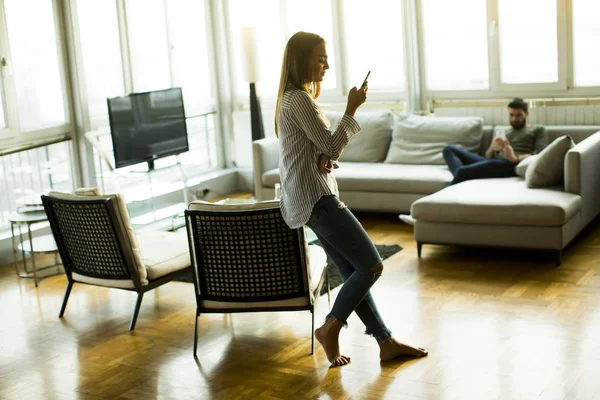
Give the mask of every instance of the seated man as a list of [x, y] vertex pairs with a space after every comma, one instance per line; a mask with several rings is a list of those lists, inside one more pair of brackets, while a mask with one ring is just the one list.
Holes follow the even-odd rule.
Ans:
[[[527, 124], [528, 110], [528, 104], [520, 98], [514, 98], [508, 105], [509, 121], [512, 128], [506, 133], [496, 135], [490, 147], [486, 152], [484, 157], [478, 154], [467, 151], [462, 148], [452, 145], [446, 146], [443, 150], [443, 156], [454, 178], [449, 184], [450, 185], [473, 179], [510, 177], [515, 175], [515, 166], [524, 159], [543, 150], [548, 145], [548, 136], [546, 130], [543, 126], [531, 126]], [[404, 222], [413, 225], [415, 220], [409, 215], [402, 214], [398, 217]]]

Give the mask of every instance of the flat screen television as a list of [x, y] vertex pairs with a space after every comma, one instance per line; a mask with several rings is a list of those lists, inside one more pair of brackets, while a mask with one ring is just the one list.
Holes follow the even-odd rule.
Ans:
[[163, 157], [180, 154], [189, 150], [185, 113], [181, 88], [171, 88], [162, 90], [140, 93], [133, 93], [127, 96], [112, 98], [107, 99], [111, 132], [116, 168], [119, 168], [147, 161], [150, 169], [154, 169], [154, 160]]

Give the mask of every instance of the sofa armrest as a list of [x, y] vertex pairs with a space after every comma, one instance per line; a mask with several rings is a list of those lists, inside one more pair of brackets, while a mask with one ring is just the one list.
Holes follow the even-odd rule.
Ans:
[[582, 216], [586, 224], [594, 218], [600, 211], [600, 130], [579, 143], [567, 152], [564, 163], [565, 170], [564, 174], [565, 186], [565, 191], [582, 196]]
[[258, 189], [262, 187], [262, 175], [267, 171], [278, 168], [279, 162], [279, 149], [278, 138], [274, 136], [263, 139], [257, 140], [253, 142], [253, 162], [254, 190], [256, 198], [260, 200], [258, 195], [259, 191]]

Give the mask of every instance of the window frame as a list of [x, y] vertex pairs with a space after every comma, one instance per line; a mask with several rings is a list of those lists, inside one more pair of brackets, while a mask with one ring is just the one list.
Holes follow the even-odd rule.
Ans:
[[[9, 65], [5, 66], [0, 64], [0, 92], [2, 92], [2, 112], [4, 113], [5, 127], [0, 128], [0, 141], [15, 137], [19, 131], [18, 109], [16, 101], [16, 94], [13, 80], [9, 69]], [[4, 8], [4, 0], [0, 0], [0, 63], [5, 60], [10, 63], [11, 58], [6, 19]]]
[[492, 49], [492, 53], [489, 59], [489, 63], [492, 68], [491, 83], [490, 87], [492, 91], [499, 93], [518, 91], [524, 92], [539, 93], [557, 91], [562, 91], [567, 89], [567, 49], [566, 6], [566, 0], [555, 0], [557, 9], [557, 18], [556, 22], [557, 34], [557, 54], [558, 82], [542, 83], [510, 84], [501, 82], [500, 39], [498, 24], [499, 16], [499, 0], [488, 0], [488, 46]]
[[491, 30], [498, 27], [492, 27], [493, 21], [498, 21], [498, 0], [487, 0], [488, 67], [490, 80], [489, 89], [479, 90], [428, 90], [426, 83], [423, 31], [422, 6], [421, 0], [414, 0], [416, 4], [416, 21], [418, 56], [418, 62], [421, 67], [418, 72], [420, 80], [420, 92], [424, 100], [447, 99], [493, 99], [515, 97], [513, 96], [544, 98], [568, 98], [598, 96], [600, 86], [574, 87], [573, 27], [572, 10], [572, 0], [555, 0], [557, 4], [557, 48], [558, 82], [552, 83], [522, 84], [508, 84], [500, 82], [500, 66], [499, 37], [498, 32], [492, 34]]
[[[64, 124], [25, 132], [21, 131], [19, 111], [15, 84], [7, 67], [0, 67], [0, 78], [1, 82], [0, 89], [3, 95], [5, 119], [7, 127], [0, 130], [0, 145], [7, 146], [27, 143], [50, 138], [64, 136], [72, 137], [74, 130], [72, 107], [71, 88], [70, 84], [65, 33], [61, 2], [57, 0], [52, 0], [52, 17], [55, 28], [57, 57], [61, 91], [63, 102], [63, 108], [66, 122]], [[7, 19], [4, 0], [0, 0], [0, 57], [5, 57], [10, 63], [11, 57]]]
[[[344, 31], [345, 23], [343, 16], [344, 0], [329, 0], [331, 4], [333, 39], [335, 45], [334, 51], [329, 54], [330, 58], [334, 58], [336, 66], [336, 89], [323, 89], [318, 100], [322, 103], [334, 104], [345, 103], [350, 88], [360, 84], [360, 82], [350, 82], [346, 67], [346, 53], [348, 44], [345, 39]], [[403, 64], [405, 88], [401, 91], [394, 89], [370, 90], [369, 95], [369, 102], [385, 104], [403, 104], [408, 96], [407, 92], [410, 85], [409, 80], [410, 75], [407, 69], [406, 47]], [[236, 83], [238, 77], [234, 68], [230, 68], [228, 76], [230, 83], [230, 93], [233, 111], [249, 111], [249, 97], [248, 93], [238, 91]], [[240, 61], [240, 57], [232, 46], [232, 36], [234, 32], [229, 24], [231, 7], [229, 0], [223, 0], [224, 19], [226, 23], [227, 56], [231, 66]], [[403, 38], [401, 45], [405, 47], [407, 42], [406, 7], [407, 3], [414, 0], [400, 0], [402, 4], [402, 15], [397, 17], [402, 24]], [[288, 41], [290, 32], [285, 32], [287, 15], [284, 11], [285, 2], [281, 1], [279, 5], [281, 31], [284, 35], [284, 42]], [[265, 104], [275, 104], [276, 95], [261, 96], [261, 102]], [[257, 85], [260, 92], [260, 81]]]

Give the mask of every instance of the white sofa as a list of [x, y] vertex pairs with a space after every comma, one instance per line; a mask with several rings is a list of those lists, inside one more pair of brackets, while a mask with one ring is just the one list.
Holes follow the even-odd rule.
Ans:
[[[334, 171], [338, 183], [341, 199], [353, 210], [401, 213], [410, 211], [416, 219], [415, 234], [420, 255], [423, 244], [447, 244], [514, 247], [553, 250], [559, 263], [561, 251], [600, 211], [600, 126], [547, 126], [550, 141], [564, 135], [570, 135], [577, 144], [565, 157], [565, 186], [540, 189], [528, 189], [523, 178], [481, 179], [446, 187], [453, 177], [441, 157], [442, 139], [447, 143], [460, 144], [482, 154], [490, 146], [495, 127], [473, 124], [473, 120], [457, 118], [460, 126], [425, 134], [422, 128], [414, 129], [415, 122], [386, 111], [377, 113], [358, 113], [356, 118], [362, 128], [360, 133], [353, 137], [340, 159], [340, 168]], [[280, 182], [278, 167], [279, 153], [277, 137], [271, 137], [253, 142], [255, 197], [259, 200], [273, 199], [275, 183]], [[326, 113], [334, 126], [340, 114]], [[466, 126], [469, 133], [461, 136], [455, 133]], [[425, 121], [442, 121], [441, 117], [426, 117]], [[404, 134], [399, 134], [398, 124], [404, 124]], [[445, 119], [450, 125], [454, 119]], [[434, 130], [440, 127], [434, 124]]]
[[411, 206], [411, 214], [416, 220], [414, 231], [420, 257], [424, 244], [445, 244], [519, 248], [548, 250], [554, 252], [556, 265], [560, 265], [563, 250], [600, 212], [600, 126], [548, 126], [549, 141], [564, 135], [570, 135], [577, 144], [566, 153], [564, 161], [564, 184], [545, 188], [529, 188], [523, 178], [483, 179], [463, 182], [418, 200]]

